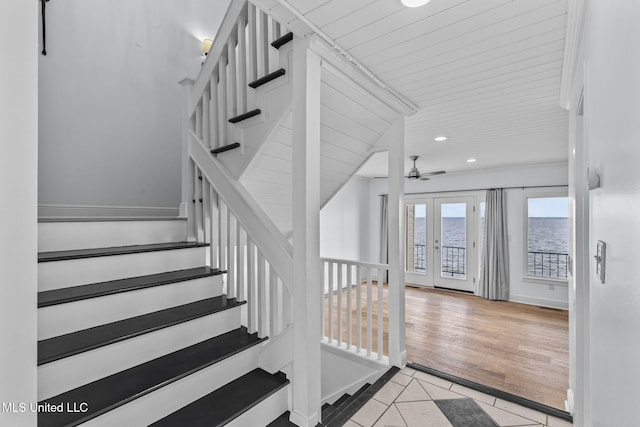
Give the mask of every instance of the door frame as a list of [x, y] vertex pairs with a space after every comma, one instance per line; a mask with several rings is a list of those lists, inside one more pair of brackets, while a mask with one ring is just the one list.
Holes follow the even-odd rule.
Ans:
[[[473, 291], [475, 295], [475, 285], [479, 277], [481, 237], [480, 205], [485, 202], [486, 196], [486, 192], [482, 191], [443, 191], [445, 192], [419, 193], [405, 194], [404, 205], [413, 204], [423, 204], [427, 205], [427, 221], [430, 217], [432, 222], [429, 233], [427, 231], [426, 242], [427, 248], [431, 248], [431, 256], [427, 256], [427, 271], [425, 274], [406, 271], [406, 258], [404, 263], [405, 273], [405, 282], [412, 285], [424, 287], [447, 287], [436, 284], [434, 280], [436, 276], [434, 266], [435, 266], [433, 249], [434, 245], [434, 229], [433, 222], [435, 215], [435, 203], [436, 199], [450, 199], [471, 198], [472, 202], [471, 213], [471, 217], [466, 219], [470, 224], [471, 232], [467, 231], [467, 240], [472, 242], [470, 248], [473, 253], [471, 255], [472, 268], [467, 268], [467, 273], [473, 284]], [[404, 238], [406, 247], [406, 225], [405, 223]], [[467, 254], [467, 261], [470, 257], [469, 254]], [[428, 216], [431, 211], [431, 217]]]

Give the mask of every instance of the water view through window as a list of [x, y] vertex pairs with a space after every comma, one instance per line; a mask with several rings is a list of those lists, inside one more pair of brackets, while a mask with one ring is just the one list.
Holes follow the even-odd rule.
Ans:
[[527, 275], [533, 277], [564, 279], [568, 277], [569, 245], [568, 238], [569, 234], [568, 201], [567, 197], [529, 197], [527, 201]]

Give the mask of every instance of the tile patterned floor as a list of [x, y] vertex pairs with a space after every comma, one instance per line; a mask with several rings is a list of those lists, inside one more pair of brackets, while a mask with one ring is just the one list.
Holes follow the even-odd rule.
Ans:
[[453, 426], [437, 406], [434, 400], [472, 398], [500, 427], [571, 427], [571, 423], [491, 396], [407, 367], [399, 372], [368, 402], [344, 425], [348, 427], [463, 427]]

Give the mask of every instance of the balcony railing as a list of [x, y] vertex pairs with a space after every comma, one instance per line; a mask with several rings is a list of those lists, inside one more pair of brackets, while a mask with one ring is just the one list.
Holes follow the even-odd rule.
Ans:
[[569, 254], [562, 253], [530, 251], [528, 254], [528, 276], [534, 277], [564, 279], [568, 277], [568, 268]]
[[[442, 262], [441, 274], [453, 277], [458, 277], [466, 275], [466, 248], [461, 247], [441, 246]], [[413, 265], [414, 271], [421, 272], [426, 271], [426, 244], [414, 244], [414, 263]]]

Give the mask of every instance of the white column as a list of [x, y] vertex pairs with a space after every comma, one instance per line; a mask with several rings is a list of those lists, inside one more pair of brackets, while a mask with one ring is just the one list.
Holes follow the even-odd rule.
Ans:
[[320, 255], [319, 248], [320, 179], [320, 87], [321, 61], [317, 54], [309, 50], [309, 40], [295, 38], [294, 42], [293, 79], [293, 241], [294, 326], [293, 384], [293, 406], [291, 421], [302, 427], [315, 426], [319, 421], [321, 402], [320, 344], [321, 336], [321, 307], [318, 302], [322, 300]]
[[194, 190], [193, 174], [191, 171], [189, 155], [189, 131], [191, 127], [189, 112], [189, 108], [192, 88], [195, 82], [191, 79], [186, 78], [179, 82], [183, 90], [182, 124], [182, 150], [181, 154], [182, 158], [181, 167], [182, 167], [181, 178], [181, 199], [179, 215], [187, 218], [187, 241], [196, 241], [194, 222], [195, 221], [194, 214], [195, 210], [192, 201], [194, 194]]
[[398, 367], [405, 367], [407, 358], [405, 343], [405, 292], [404, 287], [405, 281], [403, 264], [404, 254], [403, 232], [404, 228], [404, 156], [405, 122], [404, 117], [394, 123], [391, 130], [394, 137], [390, 138], [389, 149], [389, 162], [388, 166], [389, 174], [388, 216], [389, 224], [389, 317], [389, 356], [391, 364]]
[[[0, 352], [0, 403], [15, 403], [15, 412], [5, 410], [0, 414], [1, 425], [20, 427], [37, 425], [37, 414], [28, 411], [20, 412], [19, 403], [26, 404], [37, 401], [37, 309], [35, 303], [37, 296], [37, 260], [38, 140], [38, 56], [43, 46], [39, 46], [38, 31], [39, 2], [18, 0], [3, 0], [0, 4], [0, 51], [2, 55], [2, 69], [0, 75], [0, 191], [3, 207], [0, 211], [0, 309], [0, 341], [2, 345]], [[57, 54], [53, 48], [51, 54]]]

